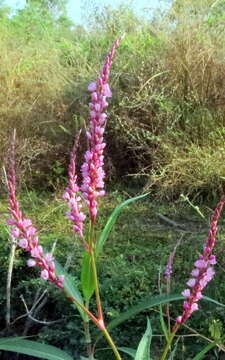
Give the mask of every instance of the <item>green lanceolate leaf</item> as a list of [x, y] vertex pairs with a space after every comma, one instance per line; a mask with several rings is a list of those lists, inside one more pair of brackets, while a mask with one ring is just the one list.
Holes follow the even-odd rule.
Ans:
[[[171, 302], [186, 299], [180, 294], [172, 294], [170, 295], [160, 295], [153, 297], [149, 297], [142, 301], [138, 304], [132, 307], [127, 311], [121, 314], [113, 320], [108, 324], [107, 329], [110, 330], [116, 327], [125, 321], [129, 319], [139, 313], [143, 311], [152, 307], [165, 304]], [[203, 296], [203, 299], [209, 302], [215, 303], [219, 306], [225, 307], [225, 305], [220, 303], [213, 299], [205, 296]]]
[[149, 318], [147, 318], [147, 328], [138, 346], [137, 351], [135, 356], [135, 360], [150, 360], [150, 348], [152, 336], [152, 330]]
[[223, 304], [219, 302], [218, 301], [206, 296], [202, 296], [204, 297], [202, 299], [217, 305], [221, 307], [225, 307], [225, 304]]
[[204, 349], [195, 356], [192, 360], [199, 360], [204, 359], [204, 355], [210, 350], [214, 347], [216, 346], [216, 342], [211, 342], [213, 343], [208, 344]]
[[149, 193], [145, 194], [143, 194], [129, 199], [125, 201], [116, 207], [110, 216], [102, 232], [101, 233], [99, 238], [96, 244], [96, 246], [95, 250], [96, 256], [99, 256], [102, 251], [104, 245], [106, 241], [107, 240], [111, 230], [117, 219], [124, 207], [135, 201], [143, 198], [147, 196]]
[[95, 285], [92, 267], [91, 256], [88, 252], [85, 252], [84, 255], [82, 264], [81, 277], [81, 282], [83, 295], [86, 301], [90, 300], [95, 290]]
[[136, 350], [128, 347], [118, 347], [118, 350], [125, 353], [129, 355], [133, 358], [135, 358], [136, 352]]
[[64, 275], [64, 281], [63, 283], [66, 296], [71, 300], [78, 310], [79, 311], [82, 318], [85, 322], [87, 320], [87, 316], [82, 309], [78, 306], [76, 304], [72, 299], [76, 299], [79, 303], [83, 305], [84, 304], [83, 299], [80, 293], [80, 292], [74, 283], [74, 281], [71, 275], [67, 273], [61, 265], [56, 261], [55, 262], [55, 271], [57, 275]]
[[49, 345], [28, 340], [26, 340], [19, 338], [14, 337], [10, 338], [1, 338], [0, 341], [0, 350], [10, 351], [14, 352], [28, 355], [43, 359], [50, 360], [74, 360], [72, 357], [60, 349], [57, 348], [53, 346]]
[[160, 309], [160, 321], [161, 327], [166, 339], [167, 343], [169, 342], [169, 332], [166, 324], [164, 318], [163, 311], [161, 303], [159, 307]]
[[110, 330], [116, 327], [125, 321], [129, 319], [139, 313], [143, 311], [152, 307], [157, 306], [161, 304], [165, 304], [169, 302], [181, 300], [185, 299], [182, 295], [178, 294], [173, 294], [175, 295], [161, 295], [153, 297], [149, 297], [147, 298], [143, 301], [136, 305], [132, 307], [127, 311], [121, 314], [113, 320], [108, 324], [107, 329]]

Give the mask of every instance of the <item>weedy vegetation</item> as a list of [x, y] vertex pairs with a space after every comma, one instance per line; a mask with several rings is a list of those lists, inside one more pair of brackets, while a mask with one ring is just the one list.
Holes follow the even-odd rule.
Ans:
[[[149, 18], [137, 15], [130, 4], [122, 4], [116, 8], [87, 6], [86, 16], [90, 20], [83, 26], [74, 24], [67, 18], [64, 1], [35, 1], [27, 2], [24, 9], [12, 13], [8, 6], [0, 5], [0, 137], [0, 159], [3, 166], [1, 187], [0, 270], [3, 281], [0, 286], [1, 320], [0, 356], [3, 360], [48, 359], [80, 360], [131, 359], [139, 360], [192, 359], [224, 359], [224, 250], [223, 229], [217, 234], [219, 220], [224, 203], [224, 52], [224, 5], [222, 1], [200, 0], [173, 1], [165, 10], [149, 14]], [[7, 206], [6, 188], [10, 199]], [[104, 55], [111, 46], [108, 56], [104, 59]], [[104, 63], [99, 75], [100, 62]], [[41, 277], [37, 279], [37, 266]]]

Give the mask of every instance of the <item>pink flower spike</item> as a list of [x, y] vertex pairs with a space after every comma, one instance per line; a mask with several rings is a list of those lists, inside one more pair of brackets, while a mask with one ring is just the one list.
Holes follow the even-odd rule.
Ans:
[[[24, 215], [20, 209], [20, 205], [16, 198], [16, 184], [15, 161], [15, 130], [14, 132], [13, 139], [11, 148], [11, 152], [9, 162], [9, 168], [7, 172], [7, 181], [9, 200], [9, 205], [10, 217], [7, 221], [8, 225], [12, 226], [11, 232], [12, 238], [17, 238], [19, 246], [26, 251], [30, 252], [31, 256], [37, 259], [29, 259], [26, 264], [30, 267], [38, 265], [41, 269], [41, 276], [47, 280], [55, 283], [59, 288], [63, 288], [63, 286], [59, 279], [53, 271], [50, 275], [48, 269], [48, 265], [43, 255], [43, 249], [39, 244], [39, 240], [37, 234], [36, 235], [37, 230], [32, 224], [31, 219], [27, 219]], [[52, 261], [51, 265], [53, 270], [54, 265]]]
[[[69, 179], [66, 191], [63, 197], [67, 201], [70, 211], [65, 214], [73, 224], [73, 230], [78, 233], [81, 239], [83, 239], [83, 224], [86, 216], [81, 210], [82, 206], [81, 199], [80, 195], [78, 193], [80, 189], [77, 183], [76, 166], [76, 154], [80, 135], [80, 131], [75, 139], [73, 148], [70, 154], [70, 161], [68, 173], [68, 177]], [[92, 156], [91, 152], [87, 152], [86, 154], [87, 162]], [[86, 171], [84, 168], [84, 172]]]
[[105, 144], [103, 139], [107, 116], [103, 110], [109, 105], [105, 98], [113, 96], [108, 83], [110, 70], [116, 49], [119, 45], [122, 39], [122, 37], [115, 41], [109, 53], [105, 59], [105, 62], [99, 76], [96, 81], [89, 84], [88, 89], [91, 93], [91, 97], [92, 103], [89, 104], [90, 114], [90, 124], [87, 132], [88, 148], [84, 157], [84, 163], [81, 168], [82, 176], [83, 179], [81, 189], [83, 193], [83, 196], [86, 200], [86, 204], [88, 208], [92, 223], [95, 222], [98, 211], [97, 197], [104, 196], [104, 182], [103, 180], [105, 175], [103, 170], [104, 160], [104, 156], [103, 151]]
[[[194, 264], [196, 268], [192, 270], [191, 275], [195, 278], [191, 278], [186, 284], [192, 289], [185, 289], [181, 294], [186, 297], [186, 299], [183, 304], [183, 314], [176, 319], [177, 324], [182, 324], [190, 317], [193, 312], [198, 310], [198, 302], [202, 297], [202, 290], [205, 288], [209, 281], [213, 279], [215, 272], [212, 266], [216, 264], [216, 259], [212, 252], [214, 248], [216, 240], [217, 228], [217, 224], [221, 214], [223, 208], [225, 203], [225, 194], [217, 205], [216, 209], [215, 209], [211, 218], [210, 229], [208, 235], [207, 240], [206, 238], [203, 252], [198, 259]], [[188, 295], [188, 297], [185, 296]]]

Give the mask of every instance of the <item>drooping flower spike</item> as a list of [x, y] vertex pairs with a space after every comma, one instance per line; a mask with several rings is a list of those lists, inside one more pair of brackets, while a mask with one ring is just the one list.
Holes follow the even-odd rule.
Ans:
[[110, 70], [115, 52], [123, 37], [119, 37], [115, 42], [105, 60], [105, 62], [99, 76], [96, 81], [89, 84], [88, 89], [91, 93], [91, 102], [89, 103], [90, 113], [90, 125], [86, 134], [88, 142], [88, 149], [85, 154], [85, 159], [81, 169], [83, 180], [81, 188], [90, 213], [91, 220], [94, 224], [98, 211], [97, 198], [105, 195], [104, 186], [104, 181], [105, 173], [103, 169], [104, 161], [104, 156], [103, 152], [106, 145], [103, 138], [107, 118], [107, 114], [105, 113], [105, 109], [108, 105], [107, 98], [113, 96], [108, 83]]
[[225, 197], [224, 195], [214, 211], [211, 218], [210, 229], [208, 237], [205, 242], [203, 253], [199, 256], [198, 260], [194, 263], [195, 267], [191, 273], [191, 277], [187, 283], [188, 288], [183, 291], [182, 294], [186, 299], [183, 304], [183, 314], [176, 319], [177, 324], [182, 324], [190, 317], [193, 312], [198, 310], [198, 302], [202, 297], [202, 292], [204, 288], [205, 288], [209, 281], [211, 281], [215, 273], [213, 267], [216, 263], [216, 257], [212, 254], [214, 246], [215, 246], [217, 230], [218, 230], [217, 225], [223, 208], [225, 203]]
[[30, 267], [34, 266], [38, 266], [41, 268], [41, 272], [40, 276], [44, 279], [49, 281], [55, 283], [58, 287], [63, 288], [64, 275], [57, 276], [55, 272], [55, 267], [53, 255], [49, 253], [45, 254], [43, 253], [43, 249], [41, 245], [39, 245], [39, 240], [36, 228], [32, 224], [32, 220], [25, 218], [21, 210], [20, 209], [20, 205], [16, 198], [16, 184], [15, 161], [15, 131], [14, 133], [11, 148], [9, 163], [9, 167], [7, 175], [7, 182], [9, 198], [9, 208], [11, 216], [7, 222], [11, 227], [11, 235], [13, 240], [17, 242], [18, 246], [30, 253], [31, 257], [26, 264]]

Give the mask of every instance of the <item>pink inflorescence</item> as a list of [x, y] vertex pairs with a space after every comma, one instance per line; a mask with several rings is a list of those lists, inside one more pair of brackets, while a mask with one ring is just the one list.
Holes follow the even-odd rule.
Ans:
[[43, 251], [42, 246], [39, 245], [39, 240], [36, 228], [32, 224], [32, 220], [24, 218], [22, 211], [21, 212], [19, 203], [16, 198], [16, 187], [15, 164], [15, 146], [13, 142], [12, 148], [12, 152], [10, 162], [10, 166], [8, 174], [9, 207], [11, 215], [11, 218], [7, 220], [8, 225], [12, 226], [11, 234], [13, 239], [17, 241], [17, 243], [21, 248], [30, 253], [32, 258], [28, 260], [27, 264], [30, 267], [38, 265], [41, 269], [41, 277], [46, 280], [55, 283], [58, 287], [63, 288], [64, 275], [57, 276], [55, 273], [55, 268], [54, 259], [51, 253], [44, 254]]
[[81, 168], [83, 179], [81, 189], [89, 210], [92, 222], [95, 221], [97, 214], [97, 198], [105, 195], [104, 186], [104, 181], [105, 173], [103, 169], [104, 159], [103, 151], [106, 145], [103, 139], [104, 132], [106, 124], [107, 115], [104, 111], [108, 105], [107, 98], [112, 96], [112, 94], [108, 82], [110, 70], [115, 52], [123, 37], [119, 37], [113, 45], [105, 61], [105, 63], [100, 73], [99, 77], [96, 81], [89, 84], [88, 89], [91, 93], [91, 102], [89, 103], [90, 113], [90, 125], [89, 129], [86, 133], [89, 147], [85, 154], [85, 161]]
[[177, 318], [176, 322], [179, 324], [184, 323], [191, 315], [194, 311], [198, 310], [198, 302], [202, 297], [202, 292], [204, 288], [205, 288], [209, 281], [211, 281], [215, 273], [213, 267], [216, 263], [216, 257], [212, 253], [213, 249], [215, 245], [217, 230], [218, 230], [217, 225], [219, 219], [225, 202], [225, 195], [218, 204], [212, 216], [211, 221], [209, 234], [206, 240], [204, 249], [203, 254], [199, 256], [198, 260], [194, 263], [195, 267], [191, 273], [191, 277], [187, 283], [188, 288], [183, 291], [182, 294], [186, 299], [183, 304], [183, 314]]
[[164, 274], [166, 280], [169, 280], [170, 279], [173, 272], [173, 254], [170, 254], [168, 262], [166, 266], [166, 268]]
[[74, 146], [70, 154], [70, 161], [68, 175], [69, 180], [68, 185], [64, 194], [63, 197], [68, 203], [68, 205], [70, 209], [70, 211], [66, 213], [67, 217], [72, 221], [73, 225], [73, 230], [79, 234], [82, 240], [83, 238], [83, 223], [86, 217], [86, 215], [82, 212], [81, 211], [82, 206], [81, 202], [81, 198], [78, 193], [80, 189], [77, 183], [76, 166], [76, 152], [77, 150], [79, 137], [80, 133], [79, 133], [75, 141]]

